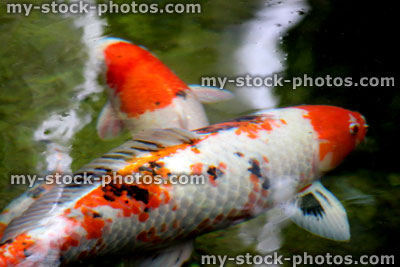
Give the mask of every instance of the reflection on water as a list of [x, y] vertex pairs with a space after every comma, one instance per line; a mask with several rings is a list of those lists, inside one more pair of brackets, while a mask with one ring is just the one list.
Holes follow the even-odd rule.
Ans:
[[[308, 8], [306, 1], [302, 0], [291, 0], [285, 1], [275, 0], [266, 2], [260, 6], [260, 10], [256, 14], [256, 18], [246, 23], [243, 28], [241, 44], [235, 55], [236, 61], [236, 71], [238, 75], [242, 75], [249, 74], [255, 76], [266, 77], [285, 70], [285, 63], [286, 57], [279, 47], [282, 42], [282, 38], [290, 28], [295, 26], [303, 17], [298, 14], [307, 10]], [[270, 88], [264, 87], [245, 87], [238, 90], [238, 94], [247, 102], [249, 102], [251, 107], [256, 109], [276, 107], [278, 99], [274, 96]]]
[[[71, 173], [71, 168], [72, 158], [70, 154], [71, 150], [71, 141], [75, 134], [79, 131], [92, 120], [92, 115], [87, 113], [83, 114], [80, 106], [82, 101], [89, 95], [101, 92], [102, 88], [98, 85], [97, 78], [99, 74], [100, 64], [99, 59], [94, 48], [97, 40], [102, 37], [105, 22], [97, 17], [96, 13], [94, 10], [86, 14], [71, 16], [77, 29], [82, 31], [82, 44], [85, 44], [82, 48], [87, 55], [83, 71], [84, 82], [76, 86], [74, 90], [77, 93], [70, 99], [73, 101], [69, 110], [52, 113], [40, 126], [34, 133], [34, 140], [39, 142], [44, 140], [47, 144], [46, 149], [44, 153], [47, 165], [44, 170], [47, 172], [52, 172]], [[93, 4], [94, 1], [88, 1], [89, 4]]]

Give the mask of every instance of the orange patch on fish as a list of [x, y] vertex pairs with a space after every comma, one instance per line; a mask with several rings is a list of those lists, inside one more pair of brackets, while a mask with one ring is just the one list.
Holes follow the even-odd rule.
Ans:
[[96, 217], [95, 218], [96, 214], [92, 209], [85, 208], [87, 207], [82, 207], [82, 209], [81, 210], [84, 216], [84, 219], [82, 223], [82, 227], [87, 231], [87, 235], [86, 238], [89, 239], [97, 239], [101, 237], [103, 228], [105, 225], [104, 219], [100, 217]]
[[140, 222], [144, 222], [149, 218], [149, 214], [145, 212], [143, 214], [142, 212], [139, 216], [139, 220]]
[[7, 251], [7, 253], [0, 253], [0, 262], [7, 264], [5, 266], [17, 265], [26, 258], [25, 253], [26, 250], [30, 248], [35, 244], [32, 238], [28, 235], [24, 233], [19, 235], [14, 239], [12, 243], [5, 242], [1, 247], [0, 245], [0, 251], [5, 250], [3, 251]]
[[220, 162], [219, 165], [220, 168], [224, 169], [228, 168], [227, 167], [226, 163], [222, 162]]
[[195, 163], [196, 164], [192, 164], [190, 167], [192, 171], [193, 176], [194, 175], [198, 175], [202, 174], [203, 166], [203, 164], [201, 163]]
[[[301, 106], [295, 107], [306, 111], [307, 113], [303, 114], [303, 117], [309, 119], [312, 126], [317, 133], [320, 140], [319, 153], [319, 157], [320, 161], [324, 160], [327, 155], [331, 152], [336, 151], [336, 153], [332, 153], [331, 167], [337, 166], [342, 160], [355, 146], [355, 142], [348, 137], [349, 131], [349, 125], [350, 115], [360, 120], [361, 120], [361, 115], [356, 112], [349, 112], [349, 111], [338, 107], [330, 106], [309, 106]], [[333, 123], [338, 126], [334, 128], [329, 127]], [[360, 135], [364, 136], [365, 132]], [[340, 147], [336, 146], [340, 143]], [[365, 130], [362, 126], [362, 130], [365, 131]]]
[[119, 42], [109, 46], [104, 50], [105, 62], [107, 66], [107, 83], [114, 91], [119, 98], [120, 102], [120, 109], [131, 117], [138, 117], [145, 112], [152, 111], [166, 107], [171, 104], [173, 100], [180, 91], [188, 90], [188, 86], [182, 81], [166, 66], [161, 61], [146, 50], [138, 46], [124, 42]]
[[0, 223], [0, 239], [1, 239], [3, 235], [6, 228], [7, 228], [7, 224], [5, 224], [1, 222]]
[[230, 121], [213, 125], [196, 130], [197, 133], [214, 133], [225, 130], [236, 129], [235, 132], [237, 135], [246, 134], [249, 138], [254, 139], [258, 138], [259, 131], [264, 130], [269, 131], [273, 130], [273, 127], [279, 127], [284, 123], [279, 120], [275, 120], [269, 116], [261, 115], [249, 115], [251, 116], [246, 116]]
[[[104, 187], [97, 188], [85, 196], [76, 203], [75, 208], [80, 210], [85, 214], [86, 209], [102, 206], [107, 206], [121, 211], [120, 216], [129, 217], [137, 215], [140, 222], [144, 222], [149, 218], [149, 214], [144, 210], [149, 209], [157, 209], [161, 204], [166, 204], [171, 200], [167, 188], [152, 184], [148, 185], [144, 184], [109, 184]], [[95, 225], [99, 232], [104, 227], [104, 221], [102, 222], [101, 218], [95, 218], [89, 215], [87, 219], [85, 216], [85, 229], [90, 232], [91, 237], [100, 235], [98, 232], [93, 232], [89, 224]]]
[[192, 151], [196, 154], [200, 154], [200, 150], [198, 148], [194, 147], [192, 147], [191, 150]]
[[249, 203], [253, 204], [256, 203], [257, 199], [257, 197], [255, 193], [254, 192], [250, 192], [248, 197], [249, 199]]
[[[177, 152], [177, 151], [182, 150], [190, 146], [191, 146], [191, 144], [185, 143], [179, 145], [167, 147], [161, 150], [156, 151], [149, 153], [151, 154], [145, 157], [133, 158], [129, 161], [130, 164], [117, 172], [118, 174], [123, 176], [128, 175], [130, 175], [138, 172], [140, 167], [146, 165], [147, 163], [149, 166], [151, 162], [158, 162], [159, 159], [164, 157], [167, 156], [171, 156]], [[164, 172], [162, 173], [165, 174], [169, 171], [165, 169], [161, 169], [160, 172]]]
[[59, 248], [63, 251], [67, 251], [70, 247], [75, 247], [79, 246], [80, 242], [79, 240], [81, 239], [80, 235], [76, 233], [72, 233], [71, 235], [66, 237], [62, 243], [61, 248]]

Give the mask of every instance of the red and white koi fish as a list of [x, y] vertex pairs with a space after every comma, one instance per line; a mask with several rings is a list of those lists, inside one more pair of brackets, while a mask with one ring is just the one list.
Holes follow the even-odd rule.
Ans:
[[[183, 82], [157, 58], [143, 48], [132, 44], [124, 40], [115, 38], [105, 38], [100, 43], [97, 49], [106, 66], [106, 78], [110, 96], [110, 100], [103, 109], [99, 118], [97, 128], [99, 136], [104, 139], [111, 138], [119, 134], [123, 126], [128, 126], [132, 133], [151, 128], [163, 128], [176, 127], [190, 130], [208, 125], [208, 121], [201, 103], [211, 103], [226, 100], [233, 97], [233, 94], [226, 90], [212, 87], [203, 87], [199, 85], [188, 86]], [[7, 206], [0, 215], [0, 236], [9, 222], [16, 217], [21, 215], [36, 199], [49, 190], [50, 185], [37, 184]]]
[[[141, 266], [179, 266], [190, 256], [193, 238], [204, 233], [227, 227], [237, 222], [255, 217], [281, 203], [296, 203], [298, 212], [294, 212], [293, 219], [299, 224], [313, 232], [329, 238], [344, 240], [349, 238], [349, 229], [346, 214], [339, 201], [318, 182], [322, 175], [337, 166], [365, 137], [367, 124], [362, 115], [338, 107], [328, 106], [299, 106], [289, 108], [266, 110], [230, 121], [199, 129], [191, 132], [177, 128], [147, 131], [85, 166], [75, 174], [90, 173], [94, 178], [114, 173], [125, 176], [134, 174], [160, 176], [166, 183], [158, 184], [112, 182], [102, 186], [100, 181], [90, 184], [72, 184], [54, 187], [33, 203], [26, 212], [11, 222], [5, 230], [0, 246], [0, 266], [52, 266], [112, 253], [125, 253], [141, 256], [146, 251], [158, 251], [149, 257], [141, 260]], [[204, 184], [170, 184], [171, 175], [190, 175], [201, 175], [206, 178]], [[308, 201], [301, 201], [297, 192]]]
[[110, 101], [106, 105], [101, 113], [97, 127], [98, 133], [101, 138], [106, 139], [118, 135], [124, 125], [133, 133], [146, 129], [174, 127], [190, 130], [199, 128], [208, 125], [208, 121], [201, 103], [211, 103], [229, 99], [234, 97], [229, 91], [217, 88], [197, 85], [188, 86], [182, 81], [166, 66], [157, 58], [142, 47], [134, 45], [125, 40], [114, 38], [104, 38], [98, 47], [100, 57], [104, 59], [106, 70], [106, 82], [109, 88]]

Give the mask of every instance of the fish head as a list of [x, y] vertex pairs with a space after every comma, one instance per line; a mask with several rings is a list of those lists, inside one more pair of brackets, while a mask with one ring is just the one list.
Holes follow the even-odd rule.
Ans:
[[360, 143], [364, 140], [368, 126], [364, 117], [360, 113], [333, 106], [321, 106], [317, 105], [313, 106], [300, 106], [299, 108], [305, 110], [303, 117], [309, 119], [316, 134], [318, 147], [318, 156], [316, 161], [316, 165], [320, 172], [325, 172], [333, 169], [340, 164], [349, 153]]
[[182, 81], [166, 66], [161, 61], [142, 46], [135, 45], [122, 39], [114, 38], [105, 38], [99, 42], [97, 49], [100, 56], [103, 60], [105, 68], [106, 82], [110, 90], [113, 106], [126, 115], [127, 118], [138, 118], [144, 113], [162, 109], [170, 105], [172, 101], [186, 90], [189, 90], [188, 86]]

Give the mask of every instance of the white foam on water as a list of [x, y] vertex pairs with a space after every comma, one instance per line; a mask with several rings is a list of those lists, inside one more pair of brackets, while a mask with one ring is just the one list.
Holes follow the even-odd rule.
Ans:
[[[308, 6], [305, 0], [267, 0], [260, 11], [256, 14], [256, 18], [250, 21], [245, 25], [243, 33], [242, 43], [235, 55], [236, 65], [236, 71], [238, 75], [249, 74], [253, 76], [261, 76], [265, 77], [285, 70], [284, 61], [285, 57], [279, 46], [285, 33], [292, 27], [296, 25], [303, 17], [299, 15], [299, 11], [304, 11], [308, 10]], [[237, 90], [239, 97], [245, 101], [251, 107], [255, 109], [276, 107], [278, 100], [273, 94], [270, 87], [247, 87]]]
[[[103, 29], [106, 24], [106, 22], [98, 17], [94, 10], [89, 13], [78, 15], [64, 15], [73, 17], [74, 25], [83, 31], [82, 38], [82, 49], [85, 49], [88, 57], [85, 63], [83, 72], [84, 78], [84, 82], [75, 87], [76, 94], [69, 104], [70, 107], [68, 111], [56, 112], [52, 113], [38, 128], [34, 134], [35, 141], [47, 141], [47, 146], [44, 154], [46, 161], [46, 166], [39, 166], [39, 171], [56, 172], [54, 171], [65, 173], [71, 172], [72, 157], [70, 156], [71, 146], [70, 142], [76, 133], [92, 120], [92, 115], [81, 111], [81, 100], [85, 99], [87, 96], [101, 92], [102, 89], [98, 83], [97, 78], [100, 68], [100, 60], [94, 51], [96, 41], [102, 38], [103, 33]], [[85, 1], [90, 4], [95, 4], [95, 1]], [[78, 0], [70, 0], [71, 3]]]

